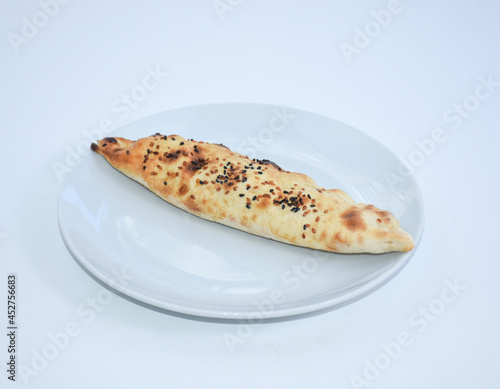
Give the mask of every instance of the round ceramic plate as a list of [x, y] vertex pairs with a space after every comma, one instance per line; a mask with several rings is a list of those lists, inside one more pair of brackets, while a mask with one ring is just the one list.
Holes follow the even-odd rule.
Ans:
[[[101, 156], [90, 152], [66, 177], [61, 189], [58, 207], [59, 227], [67, 247], [83, 267], [103, 284], [132, 299], [151, 306], [182, 314], [221, 319], [269, 319], [305, 314], [346, 304], [364, 296], [389, 280], [406, 264], [414, 252], [376, 255], [345, 255], [318, 251], [289, 245], [253, 235], [193, 216], [169, 204], [111, 167]], [[327, 117], [291, 108], [254, 104], [215, 104], [178, 109], [153, 116], [126, 126], [106, 136], [114, 135], [135, 140], [158, 132], [167, 135], [175, 134], [207, 142], [222, 143], [232, 149], [253, 158], [272, 160], [286, 170], [302, 172], [310, 176], [322, 187], [343, 189], [358, 202], [372, 204], [392, 212], [418, 244], [423, 230], [423, 211], [420, 193], [414, 179], [406, 173], [402, 175], [401, 162], [384, 146], [361, 132]]]

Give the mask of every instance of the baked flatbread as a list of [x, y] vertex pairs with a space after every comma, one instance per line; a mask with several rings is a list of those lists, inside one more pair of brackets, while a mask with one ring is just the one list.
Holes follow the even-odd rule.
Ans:
[[325, 189], [317, 185], [313, 179], [303, 174], [286, 171], [271, 161], [252, 159], [233, 151], [222, 145], [188, 140], [178, 135], [166, 135], [157, 134], [134, 141], [118, 137], [108, 137], [91, 144], [91, 149], [104, 157], [113, 167], [144, 186], [169, 203], [202, 218], [274, 240], [308, 248], [343, 253], [382, 253], [394, 251], [408, 251], [414, 248], [413, 238], [400, 227], [399, 221], [389, 212], [371, 205], [357, 204], [349, 195], [338, 189]]

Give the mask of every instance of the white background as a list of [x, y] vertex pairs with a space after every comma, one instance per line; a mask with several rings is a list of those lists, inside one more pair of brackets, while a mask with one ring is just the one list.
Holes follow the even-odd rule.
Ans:
[[[70, 388], [259, 388], [460, 388], [500, 386], [497, 351], [500, 345], [498, 225], [500, 69], [500, 2], [492, 0], [467, 1], [431, 0], [369, 1], [202, 0], [180, 1], [10, 1], [2, 0], [0, 18], [1, 87], [0, 228], [0, 293], [7, 301], [7, 274], [18, 274], [17, 382], [7, 380], [7, 337], [2, 335], [0, 387]], [[423, 239], [409, 265], [387, 285], [360, 301], [337, 310], [303, 319], [255, 326], [203, 322], [176, 317], [144, 308], [107, 292], [77, 265], [61, 241], [56, 215], [60, 176], [80, 159], [79, 153], [103, 120], [118, 128], [134, 120], [173, 108], [214, 102], [254, 102], [288, 106], [323, 114], [346, 123], [379, 140], [410, 165], [423, 193], [426, 222]], [[163, 72], [155, 88], [126, 112], [120, 99], [143, 81], [149, 67]], [[444, 130], [446, 140], [424, 155], [418, 146], [438, 128]], [[238, 335], [245, 341], [230, 348], [223, 338], [226, 333]], [[460, 286], [453, 296], [447, 289], [452, 282]], [[404, 346], [394, 346], [399, 337]], [[2, 311], [6, 322], [6, 301]]]

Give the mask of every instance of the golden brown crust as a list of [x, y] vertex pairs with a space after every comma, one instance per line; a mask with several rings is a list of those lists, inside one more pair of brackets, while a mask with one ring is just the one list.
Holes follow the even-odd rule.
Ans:
[[134, 141], [121, 138], [105, 138], [91, 145], [92, 150], [102, 155], [115, 168], [148, 188], [166, 201], [195, 215], [251, 233], [287, 243], [322, 250], [346, 253], [380, 253], [392, 251], [409, 251], [414, 247], [413, 238], [402, 230], [397, 219], [389, 212], [377, 208], [372, 205], [357, 204], [344, 192], [338, 189], [327, 190], [318, 186], [313, 179], [303, 174], [286, 171], [270, 160], [252, 160], [221, 145], [188, 140], [178, 135], [154, 135]]

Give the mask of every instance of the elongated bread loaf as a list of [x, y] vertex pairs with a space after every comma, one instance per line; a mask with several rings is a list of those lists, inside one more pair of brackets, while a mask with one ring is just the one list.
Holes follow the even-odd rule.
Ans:
[[103, 138], [90, 146], [92, 150], [102, 155], [113, 167], [146, 187], [166, 201], [197, 216], [257, 235], [295, 245], [321, 250], [344, 253], [382, 253], [394, 251], [408, 251], [414, 248], [413, 238], [400, 227], [399, 221], [389, 212], [379, 209], [372, 205], [356, 204], [350, 196], [338, 189], [326, 189], [319, 187], [313, 179], [303, 174], [286, 171], [269, 160], [254, 160], [232, 151], [223, 145], [188, 140], [178, 135], [154, 135], [134, 141], [118, 137]]

